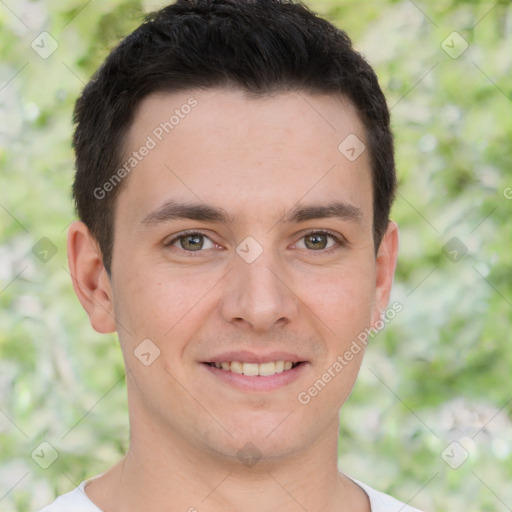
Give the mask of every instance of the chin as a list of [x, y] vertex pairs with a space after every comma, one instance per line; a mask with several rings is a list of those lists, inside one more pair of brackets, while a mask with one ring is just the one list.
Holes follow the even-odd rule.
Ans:
[[269, 440], [255, 439], [252, 440], [248, 437], [246, 441], [238, 445], [234, 443], [221, 447], [217, 446], [213, 448], [214, 456], [223, 459], [223, 464], [231, 463], [232, 467], [238, 471], [244, 466], [252, 470], [256, 465], [258, 469], [268, 470], [283, 460], [289, 458], [300, 451], [299, 442], [297, 445], [289, 443], [286, 446], [281, 443], [270, 442]]
[[271, 463], [287, 458], [304, 449], [306, 442], [306, 435], [302, 438], [296, 427], [292, 429], [285, 428], [280, 424], [285, 416], [281, 415], [279, 421], [265, 421], [254, 424], [237, 424], [236, 430], [228, 430], [233, 437], [226, 435], [216, 440], [211, 439], [207, 440], [209, 450], [215, 454], [239, 464], [240, 462], [248, 467], [266, 462]]

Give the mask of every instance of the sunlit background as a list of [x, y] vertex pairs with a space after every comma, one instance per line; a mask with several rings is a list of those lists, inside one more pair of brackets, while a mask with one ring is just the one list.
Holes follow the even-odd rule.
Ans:
[[[308, 4], [347, 32], [376, 70], [391, 109], [396, 145], [399, 190], [392, 217], [401, 225], [401, 248], [393, 297], [403, 308], [372, 341], [356, 387], [341, 416], [340, 467], [348, 474], [425, 511], [512, 511], [512, 365], [510, 328], [512, 324], [512, 12], [510, 1], [314, 1]], [[31, 2], [24, 0], [1, 0], [0, 7], [0, 511], [35, 511], [84, 480], [109, 468], [127, 449], [128, 430], [123, 363], [116, 337], [95, 334], [73, 293], [66, 259], [65, 230], [74, 217], [70, 193], [73, 171], [71, 110], [78, 93], [115, 43], [139, 24], [144, 13], [161, 7], [165, 2], [108, 0]]]

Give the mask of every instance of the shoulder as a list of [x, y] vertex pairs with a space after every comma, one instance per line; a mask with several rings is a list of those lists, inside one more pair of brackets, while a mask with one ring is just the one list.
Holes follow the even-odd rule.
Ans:
[[353, 481], [365, 491], [369, 498], [372, 512], [422, 512], [417, 509], [405, 504], [394, 498], [384, 493], [380, 492], [361, 482], [352, 478]]
[[51, 504], [43, 508], [38, 512], [103, 512], [98, 507], [91, 502], [85, 493], [84, 489], [86, 482], [86, 480], [73, 490], [59, 497]]

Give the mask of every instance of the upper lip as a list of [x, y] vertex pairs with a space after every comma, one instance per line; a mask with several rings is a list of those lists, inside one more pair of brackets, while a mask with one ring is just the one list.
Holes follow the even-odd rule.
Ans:
[[293, 363], [304, 362], [307, 360], [293, 353], [287, 352], [276, 351], [260, 354], [244, 350], [242, 351], [236, 351], [226, 352], [212, 357], [204, 361], [205, 362], [213, 363], [232, 362], [232, 361], [263, 364], [264, 363], [279, 361], [289, 361]]

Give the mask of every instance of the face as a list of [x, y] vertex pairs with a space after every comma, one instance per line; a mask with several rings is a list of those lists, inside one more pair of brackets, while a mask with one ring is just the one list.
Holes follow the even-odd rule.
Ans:
[[[126, 161], [138, 151], [137, 161], [117, 199], [112, 273], [107, 292], [127, 367], [132, 432], [151, 432], [156, 438], [179, 439], [182, 445], [219, 457], [233, 458], [247, 442], [265, 459], [285, 457], [303, 450], [328, 434], [337, 436], [339, 410], [353, 388], [364, 351], [364, 346], [340, 367], [335, 364], [364, 330], [377, 321], [388, 300], [396, 252], [396, 228], [391, 224], [376, 258], [372, 230], [372, 186], [368, 150], [354, 160], [338, 147], [349, 135], [365, 142], [364, 129], [351, 103], [340, 98], [302, 93], [286, 93], [254, 99], [237, 90], [214, 89], [152, 96], [142, 102], [128, 135]], [[317, 382], [316, 392], [308, 392]]]

